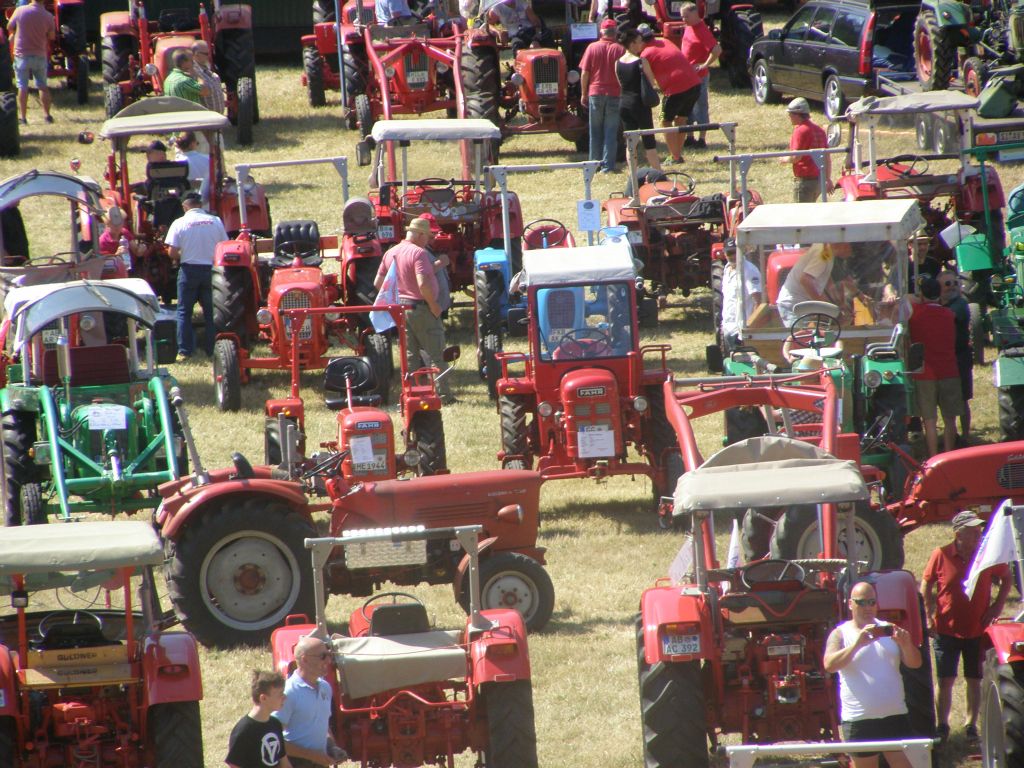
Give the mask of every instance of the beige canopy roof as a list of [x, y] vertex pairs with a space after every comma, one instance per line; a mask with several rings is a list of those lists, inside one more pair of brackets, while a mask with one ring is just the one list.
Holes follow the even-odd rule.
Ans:
[[909, 239], [924, 223], [917, 199], [895, 199], [848, 202], [763, 204], [755, 207], [740, 224], [737, 230], [737, 244], [741, 249], [753, 246], [774, 246], [779, 243], [850, 243], [886, 240], [900, 241]]
[[848, 106], [846, 117], [854, 123], [868, 115], [908, 115], [948, 111], [965, 111], [975, 109], [980, 105], [978, 98], [970, 96], [965, 93], [949, 90], [918, 92], [886, 97], [865, 97]]
[[143, 521], [91, 521], [88, 522], [0, 528], [0, 577], [5, 578], [15, 574], [44, 574], [56, 571], [96, 570], [141, 565], [158, 565], [164, 561], [161, 543], [152, 527]]
[[201, 105], [181, 98], [169, 96], [157, 96], [143, 99], [133, 103], [105, 122], [101, 129], [101, 138], [114, 138], [131, 136], [139, 134], [166, 134], [178, 131], [220, 131], [230, 124], [226, 116], [207, 109]]

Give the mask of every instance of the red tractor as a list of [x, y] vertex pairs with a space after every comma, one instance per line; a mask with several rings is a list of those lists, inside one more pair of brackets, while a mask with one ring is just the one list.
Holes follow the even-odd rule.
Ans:
[[[204, 767], [199, 703], [203, 695], [197, 641], [189, 633], [161, 631], [162, 614], [153, 569], [164, 561], [163, 546], [149, 523], [138, 521], [98, 521], [57, 526], [7, 527], [0, 529], [0, 577], [10, 602], [0, 619], [0, 764], [8, 768], [141, 768], [145, 766]], [[70, 597], [75, 606], [88, 606], [81, 586], [90, 584], [95, 606], [65, 610], [48, 607]]]
[[[335, 6], [331, 0], [318, 0], [314, 5], [314, 34], [302, 36], [303, 56], [303, 71], [301, 82], [308, 90], [309, 103], [313, 107], [326, 106], [326, 90], [341, 90], [345, 107], [353, 107], [354, 96], [365, 92], [368, 73], [361, 28], [375, 23], [375, 3], [371, 0], [350, 0], [342, 4], [342, 19], [340, 24], [335, 24]], [[355, 114], [348, 111], [348, 126], [355, 128]], [[339, 61], [339, 45], [343, 52]]]
[[219, 134], [228, 124], [227, 118], [216, 114], [195, 103], [174, 97], [160, 96], [132, 104], [104, 123], [100, 135], [112, 141], [104, 176], [108, 186], [103, 191], [103, 206], [119, 205], [127, 214], [127, 226], [134, 236], [134, 242], [145, 245], [143, 254], [133, 256], [131, 276], [145, 278], [166, 304], [176, 300], [176, 272], [169, 258], [163, 239], [171, 223], [183, 214], [181, 197], [194, 186], [188, 177], [188, 162], [174, 161], [151, 163], [146, 166], [144, 180], [133, 184], [130, 173], [129, 145], [134, 136], [165, 135], [169, 132], [192, 131], [203, 134], [209, 146], [216, 148], [209, 156], [209, 172], [201, 184], [208, 197], [208, 209], [219, 216], [230, 236], [236, 236], [245, 227], [254, 232], [270, 232], [270, 212], [263, 188], [250, 179], [241, 184], [224, 175], [224, 161], [220, 149]]
[[[858, 444], [824, 425], [836, 423], [840, 397], [827, 374], [818, 372], [799, 381], [767, 376], [740, 382], [690, 380], [685, 391], [666, 381], [663, 394], [668, 420], [676, 434], [686, 472], [675, 489], [672, 512], [677, 518], [692, 516], [693, 546], [686, 545], [671, 576], [643, 592], [636, 628], [637, 655], [646, 765], [708, 767], [710, 750], [726, 735], [738, 734], [744, 745], [799, 741], [840, 742], [836, 683], [822, 666], [826, 638], [844, 615], [848, 589], [859, 580], [872, 581], [878, 594], [879, 616], [906, 629], [927, 660], [917, 670], [903, 669], [903, 682], [914, 732], [925, 739], [933, 737], [935, 721], [932, 680], [923, 611], [915, 577], [904, 569], [859, 574], [853, 538], [854, 508], [867, 502], [871, 494], [856, 462], [836, 458]], [[713, 517], [750, 510], [751, 505], [798, 509], [809, 505], [821, 515], [822, 545], [819, 557], [801, 560], [767, 559], [725, 568], [717, 560]], [[704, 460], [697, 447], [692, 420], [740, 405], [808, 414], [810, 420], [785, 434], [755, 437], [730, 445]], [[842, 527], [846, 532], [844, 558], [838, 539]], [[784, 523], [779, 524], [775, 536], [784, 536]]]
[[[502, 370], [496, 384], [503, 450], [498, 455], [504, 469], [537, 468], [545, 480], [642, 474], [651, 477], [656, 507], [664, 494], [670, 493], [681, 471], [679, 456], [664, 413], [661, 384], [672, 376], [666, 365], [667, 345], [640, 346], [637, 314], [637, 277], [629, 244], [624, 237], [609, 237], [601, 245], [558, 249], [556, 259], [548, 249], [525, 250], [517, 287], [527, 293], [525, 306], [510, 307], [507, 320], [510, 332], [526, 328], [530, 352], [501, 352], [496, 355]], [[642, 456], [643, 462], [628, 459], [630, 445]], [[655, 364], [646, 366], [648, 355]]]
[[[67, 90], [75, 92], [77, 103], [83, 105], [88, 102], [89, 80], [89, 70], [88, 39], [86, 31], [86, 6], [84, 0], [49, 0], [44, 3], [46, 9], [55, 16], [55, 40], [50, 46], [47, 77], [65, 80]], [[3, 5], [4, 27], [18, 4], [10, 0], [4, 0]]]
[[162, 94], [164, 81], [174, 67], [173, 58], [177, 51], [190, 48], [198, 39], [207, 43], [211, 53], [211, 61], [225, 88], [228, 118], [237, 129], [238, 144], [252, 144], [253, 125], [259, 121], [259, 112], [255, 73], [255, 51], [252, 28], [252, 13], [250, 5], [226, 4], [214, 0], [212, 15], [201, 2], [197, 8], [163, 9], [155, 22], [147, 18], [144, 0], [129, 0], [128, 11], [102, 13], [100, 20], [106, 117], [113, 117], [125, 106], [149, 94]]
[[[318, 582], [315, 625], [305, 616], [293, 616], [270, 637], [274, 668], [287, 676], [295, 666], [294, 647], [304, 634], [322, 638], [331, 654], [326, 677], [333, 691], [332, 735], [338, 745], [363, 766], [454, 765], [455, 756], [470, 749], [477, 754], [477, 764], [491, 768], [534, 768], [538, 766], [531, 677], [526, 631], [521, 615], [507, 608], [482, 609], [478, 569], [478, 536], [483, 529], [480, 525], [448, 528], [424, 528], [378, 531], [351, 531], [339, 537], [305, 539], [305, 546], [312, 551], [314, 579]], [[398, 592], [376, 593], [352, 611], [345, 635], [329, 634], [322, 577], [338, 549], [348, 561], [385, 561], [409, 552], [422, 553], [434, 544], [467, 551], [470, 615], [462, 628], [448, 631], [432, 628], [425, 605], [411, 595]]]

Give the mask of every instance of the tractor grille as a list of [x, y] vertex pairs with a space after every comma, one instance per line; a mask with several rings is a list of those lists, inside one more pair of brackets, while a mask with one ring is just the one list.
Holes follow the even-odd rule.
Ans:
[[427, 87], [429, 78], [428, 67], [428, 57], [421, 53], [413, 53], [404, 57], [404, 62], [407, 86], [411, 89], [422, 90]]
[[1003, 465], [998, 472], [998, 484], [1009, 490], [1024, 488], [1024, 462], [1015, 462]]
[[[300, 290], [291, 290], [283, 294], [280, 301], [279, 307], [281, 311], [292, 309], [307, 308], [312, 306], [311, 298], [308, 293]], [[311, 338], [312, 334], [312, 323], [310, 317], [305, 317], [299, 336], [299, 340], [307, 340]], [[290, 326], [291, 318], [286, 318], [285, 323], [285, 331], [289, 339], [291, 336], [291, 328]]]
[[535, 86], [537, 96], [545, 98], [557, 98], [560, 72], [559, 57], [552, 56], [550, 57], [536, 58], [533, 62]]

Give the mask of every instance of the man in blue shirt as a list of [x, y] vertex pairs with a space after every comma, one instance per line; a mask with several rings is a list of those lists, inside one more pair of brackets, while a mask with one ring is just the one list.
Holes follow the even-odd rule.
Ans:
[[395, 26], [400, 26], [415, 22], [407, 0], [375, 0], [375, 14], [377, 23], [382, 25]]

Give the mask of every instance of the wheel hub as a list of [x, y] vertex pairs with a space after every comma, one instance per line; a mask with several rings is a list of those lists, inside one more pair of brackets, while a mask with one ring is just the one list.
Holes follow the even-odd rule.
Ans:
[[257, 594], [266, 585], [266, 576], [260, 568], [253, 564], [247, 564], [239, 568], [235, 575], [235, 586], [239, 593], [247, 595]]
[[257, 622], [273, 614], [288, 603], [295, 587], [292, 568], [286, 556], [272, 540], [247, 533], [225, 544], [210, 555], [204, 563], [200, 575], [203, 588], [203, 598], [210, 610], [220, 615], [225, 623], [232, 624]]
[[502, 574], [493, 579], [486, 587], [484, 591], [484, 606], [497, 607], [517, 610], [527, 619], [536, 609], [537, 602], [532, 587], [519, 576], [511, 574]]

